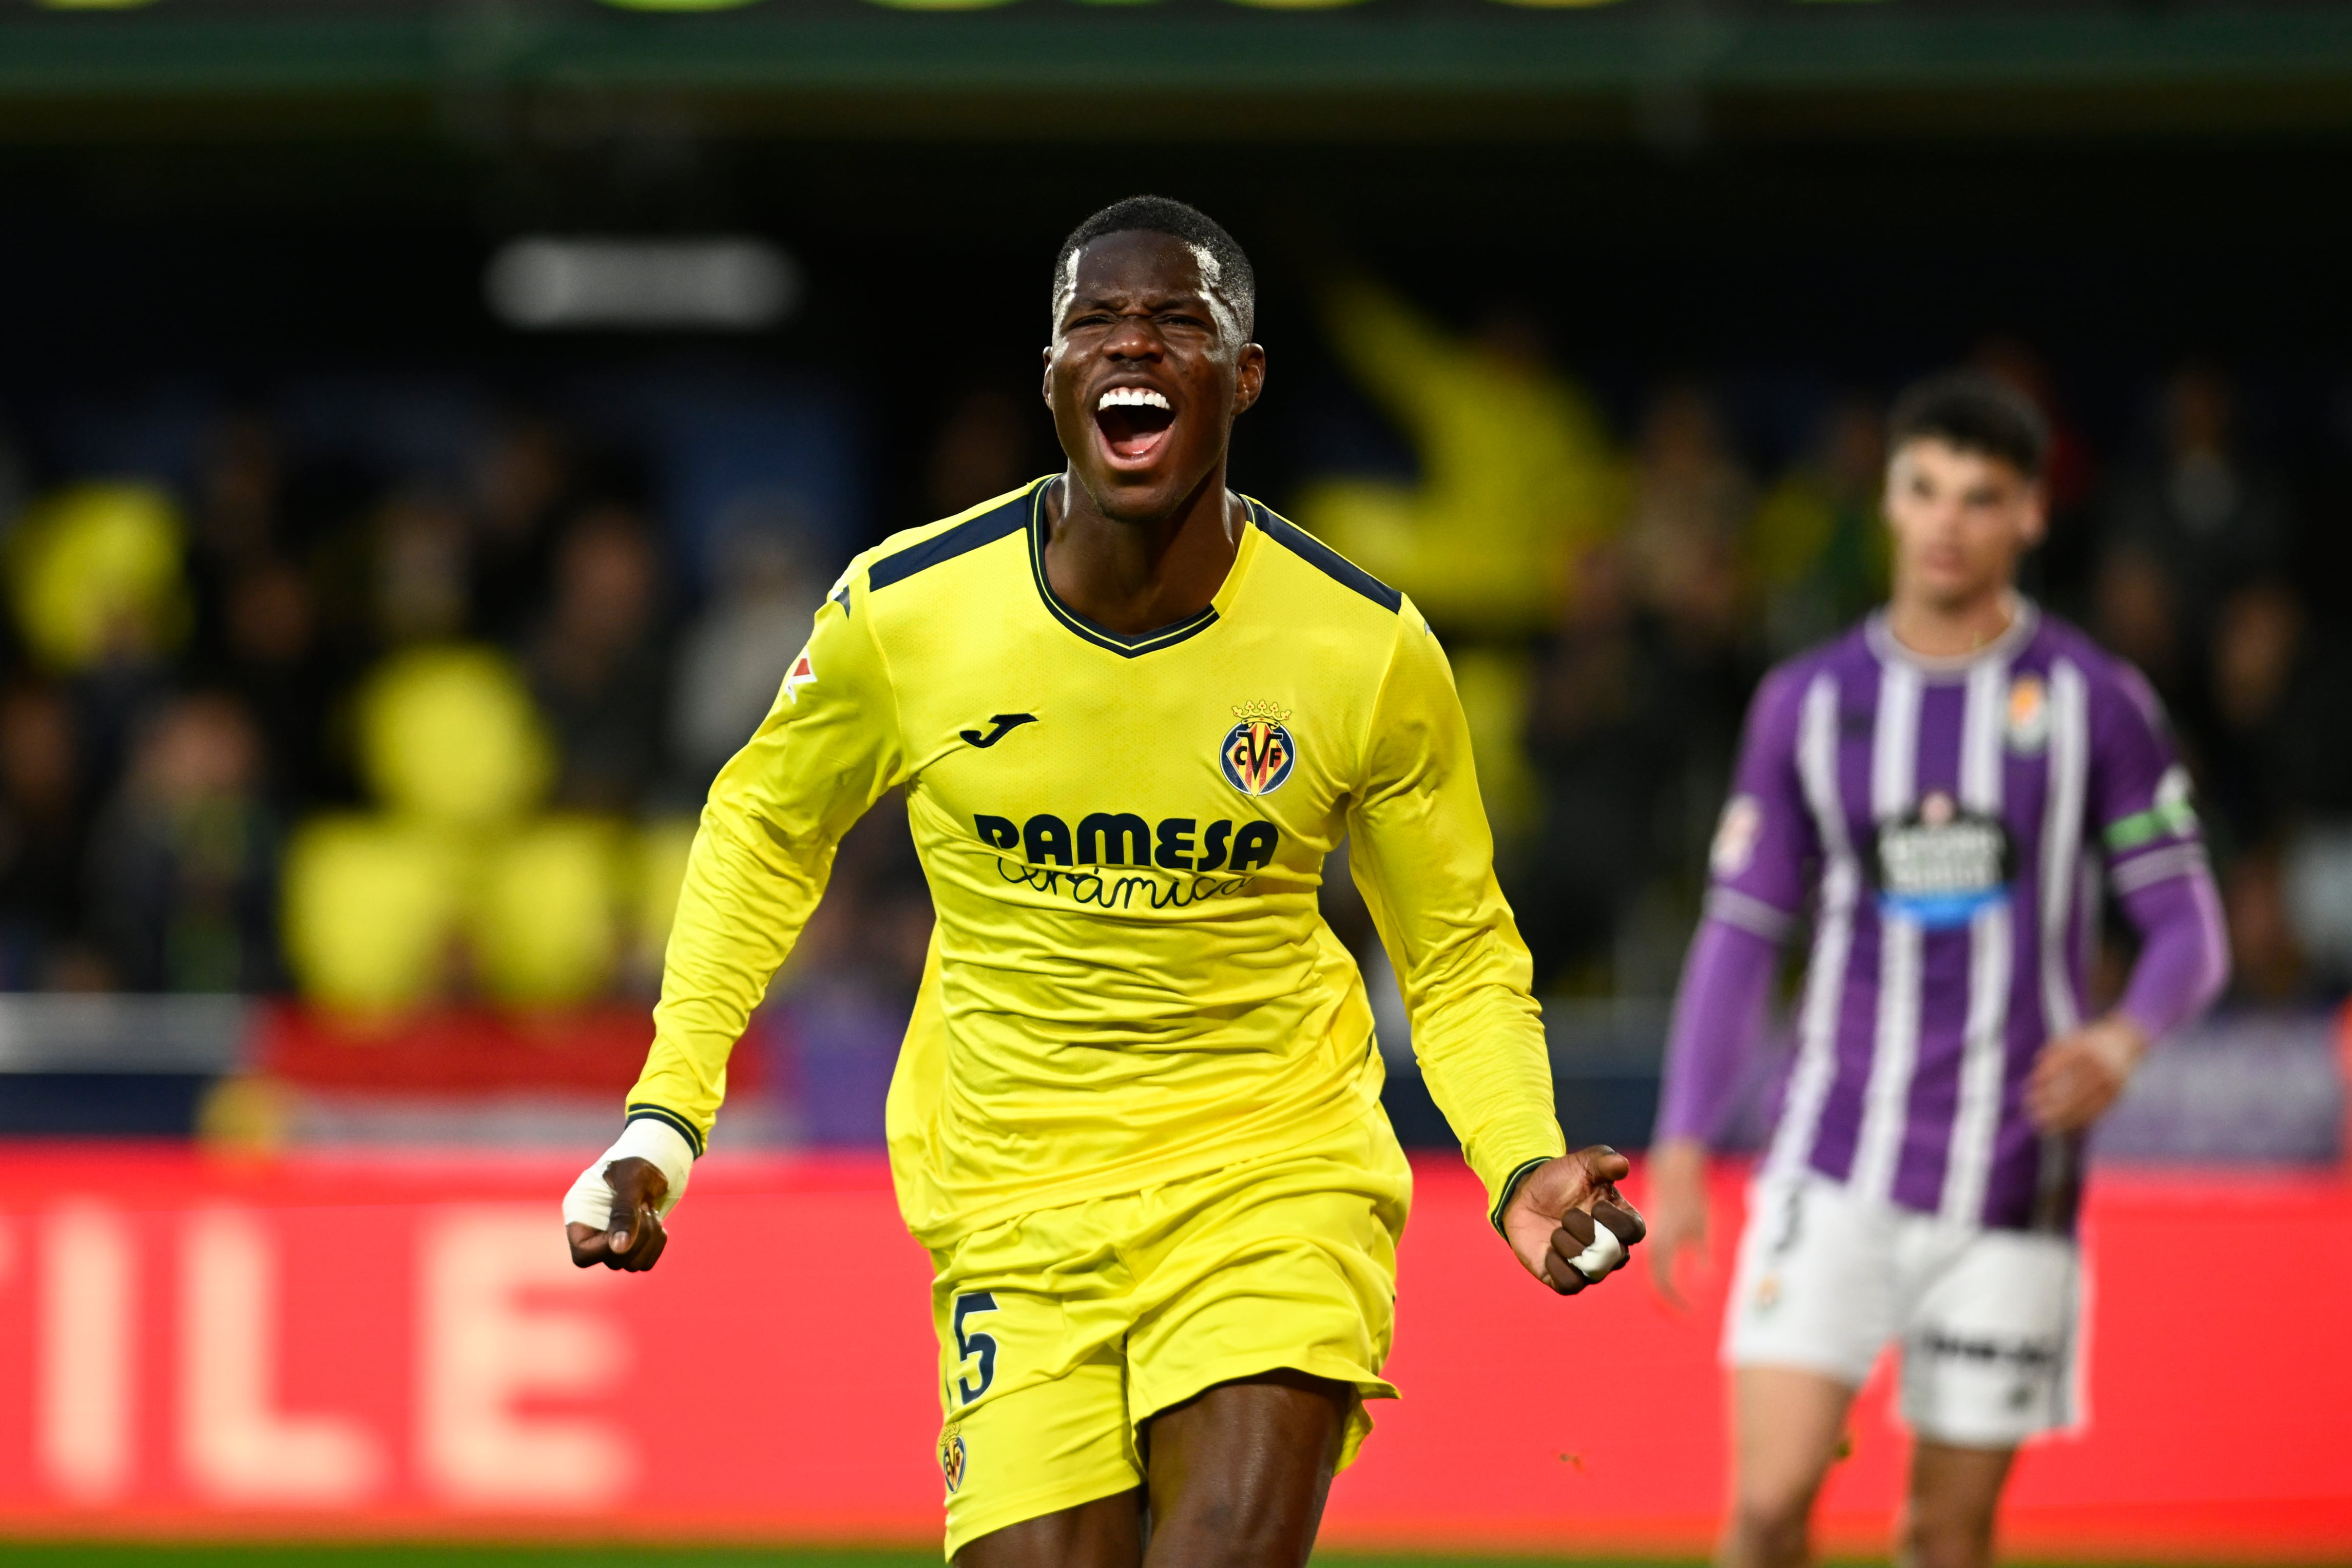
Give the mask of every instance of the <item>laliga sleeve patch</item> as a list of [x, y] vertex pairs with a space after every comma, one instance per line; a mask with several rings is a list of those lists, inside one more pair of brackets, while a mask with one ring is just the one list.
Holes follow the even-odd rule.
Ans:
[[1763, 810], [1759, 801], [1752, 796], [1742, 794], [1732, 797], [1727, 803], [1710, 850], [1710, 868], [1718, 879], [1732, 880], [1743, 873], [1751, 864], [1763, 825]]
[[810, 653], [805, 647], [794, 661], [783, 683], [783, 695], [796, 706], [798, 688], [814, 683], [817, 680]]

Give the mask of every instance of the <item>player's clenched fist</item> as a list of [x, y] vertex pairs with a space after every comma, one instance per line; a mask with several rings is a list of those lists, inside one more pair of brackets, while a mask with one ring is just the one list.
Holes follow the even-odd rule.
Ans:
[[1647, 1229], [1641, 1214], [1619, 1196], [1614, 1184], [1630, 1172], [1630, 1161], [1606, 1145], [1594, 1145], [1538, 1166], [1520, 1181], [1503, 1214], [1503, 1231], [1522, 1265], [1560, 1295], [1575, 1294], [1625, 1264], [1630, 1248], [1643, 1239]]
[[684, 1195], [698, 1148], [663, 1115], [635, 1115], [625, 1124], [620, 1138], [581, 1174], [564, 1197], [562, 1208], [572, 1261], [582, 1269], [596, 1264], [621, 1270], [644, 1271], [654, 1267], [667, 1244], [663, 1219]]
[[[583, 1172], [564, 1203], [564, 1237], [572, 1247], [572, 1261], [583, 1268], [600, 1262], [610, 1270], [625, 1270], [638, 1275], [661, 1261], [661, 1250], [670, 1244], [670, 1233], [661, 1228], [661, 1211], [671, 1183], [650, 1160], [625, 1155], [623, 1159], [605, 1159]], [[599, 1184], [608, 1191], [613, 1217], [596, 1223], [579, 1217], [583, 1208], [595, 1208], [595, 1203], [581, 1204], [581, 1188]]]
[[667, 1245], [667, 1234], [660, 1215], [670, 1183], [650, 1161], [640, 1157], [621, 1157], [604, 1163], [603, 1179], [611, 1193], [609, 1219], [602, 1226], [567, 1218], [566, 1232], [573, 1262], [582, 1269], [599, 1263], [610, 1269], [642, 1272], [654, 1267]]

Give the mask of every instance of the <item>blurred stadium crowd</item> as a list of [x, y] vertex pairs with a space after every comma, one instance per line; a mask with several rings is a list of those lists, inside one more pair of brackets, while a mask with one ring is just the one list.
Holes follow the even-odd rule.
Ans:
[[[1328, 292], [1325, 331], [1353, 379], [1415, 447], [1415, 479], [1311, 478], [1292, 499], [1300, 521], [1413, 594], [1447, 639], [1478, 741], [1481, 771], [1514, 901], [1548, 994], [1655, 997], [1670, 993], [1696, 912], [1706, 852], [1751, 688], [1768, 664], [1839, 632], [1884, 596], [1886, 553], [1878, 516], [1885, 388], [1825, 392], [1768, 411], [1699, 377], [1662, 381], [1612, 419], [1545, 354], [1537, 324], [1502, 310], [1467, 334], [1449, 334], [1380, 288], [1362, 282]], [[2063, 397], [2063, 378], [2021, 341], [1989, 340], [1973, 357], [2041, 403], [2055, 431], [2050, 539], [2032, 565], [2032, 591], [2137, 662], [2164, 696], [2195, 777], [2229, 904], [2242, 1003], [2304, 1004], [2336, 997], [2352, 976], [2352, 646], [2336, 589], [2352, 562], [2342, 521], [2352, 506], [2352, 400], [2326, 413], [2326, 451], [2291, 454], [2267, 436], [2285, 422], [2216, 363], [2183, 362], [2142, 387], [2132, 431], [2095, 447]], [[1780, 452], [1740, 416], [1785, 433]]]
[[[1042, 417], [1009, 391], [973, 392], [941, 421], [917, 468], [865, 454], [856, 399], [814, 382], [668, 371], [499, 401], [476, 385], [291, 382], [241, 399], [174, 392], [18, 419], [0, 502], [0, 988], [299, 995], [341, 1015], [383, 1018], [448, 1007], [562, 1010], [647, 998], [701, 790], [766, 707], [834, 571], [862, 543], [1018, 485], [1046, 457]], [[1607, 406], [1549, 354], [1538, 325], [1506, 309], [1464, 332], [1361, 277], [1323, 293], [1333, 408], [1294, 414], [1275, 505], [1416, 597], [1454, 653], [1507, 882], [1549, 995], [1663, 998], [1674, 986], [1747, 695], [1764, 667], [1863, 613], [1882, 592], [1880, 386], [1809, 396], [1755, 431], [1751, 405], [1694, 376]], [[2352, 653], [2340, 604], [2352, 558], [2352, 402], [2315, 422], [2336, 432], [2326, 451], [2273, 440], [2279, 414], [2214, 363], [2185, 363], [2147, 385], [2136, 432], [2094, 444], [2072, 417], [2063, 370], [2000, 340], [1979, 356], [2042, 402], [2058, 433], [2052, 538], [2035, 565], [2036, 591], [2139, 664], [2167, 699], [2197, 777], [2229, 908], [2241, 1003], [2308, 1006], [2337, 996], [2352, 975]], [[868, 1141], [930, 924], [920, 871], [886, 807], [845, 844], [829, 901], [780, 989], [800, 1136]], [[1370, 924], [1337, 876], [1328, 904], [1343, 935], [1366, 946]]]

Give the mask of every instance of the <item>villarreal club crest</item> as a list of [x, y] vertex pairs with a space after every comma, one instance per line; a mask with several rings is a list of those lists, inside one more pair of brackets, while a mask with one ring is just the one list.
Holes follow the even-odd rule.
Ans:
[[960, 1422], [950, 1422], [943, 1429], [940, 1437], [937, 1456], [948, 1492], [951, 1494], [959, 1490], [968, 1467], [968, 1451], [961, 1437]]
[[1266, 701], [1238, 704], [1232, 710], [1238, 721], [1226, 734], [1221, 747], [1220, 760], [1224, 776], [1240, 792], [1251, 797], [1265, 796], [1277, 789], [1291, 776], [1297, 752], [1291, 732], [1285, 727], [1291, 711]]

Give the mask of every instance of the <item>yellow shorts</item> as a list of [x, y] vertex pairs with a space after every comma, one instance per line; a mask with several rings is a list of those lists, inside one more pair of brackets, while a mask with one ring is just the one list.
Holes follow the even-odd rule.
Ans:
[[1376, 1109], [1361, 1123], [1297, 1150], [1136, 1192], [1030, 1214], [976, 1233], [933, 1255], [944, 1422], [937, 1451], [946, 1486], [947, 1555], [990, 1531], [1140, 1486], [1139, 1432], [1149, 1417], [1219, 1384], [1285, 1367], [1353, 1385], [1356, 1392], [1339, 1465], [1350, 1464], [1371, 1424], [1363, 1401], [1396, 1396], [1381, 1374], [1393, 1330], [1396, 1247], [1411, 1200], [1411, 1172], [1384, 1114]]

